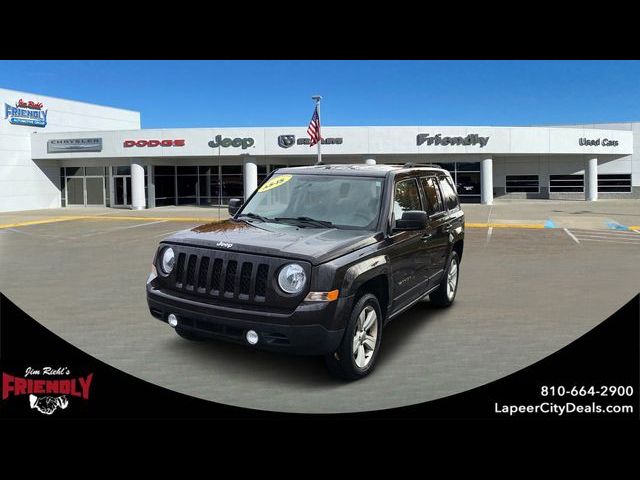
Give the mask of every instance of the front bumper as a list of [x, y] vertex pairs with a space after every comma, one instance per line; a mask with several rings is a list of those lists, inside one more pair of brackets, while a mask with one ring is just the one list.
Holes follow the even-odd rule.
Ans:
[[[305, 355], [321, 355], [335, 352], [344, 334], [344, 325], [341, 320], [351, 304], [352, 297], [341, 298], [334, 302], [316, 302], [302, 303], [291, 313], [272, 313], [261, 311], [224, 307], [176, 296], [170, 291], [159, 288], [150, 283], [147, 286], [147, 300], [151, 315], [166, 323], [168, 315], [172, 313], [178, 317], [178, 326], [184, 330], [200, 335], [249, 345], [245, 338], [246, 332], [251, 329], [258, 333], [259, 341], [254, 348]], [[342, 323], [343, 328], [334, 328]]]

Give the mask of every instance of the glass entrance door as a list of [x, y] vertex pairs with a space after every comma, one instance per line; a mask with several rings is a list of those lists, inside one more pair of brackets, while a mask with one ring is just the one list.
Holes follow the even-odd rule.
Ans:
[[84, 193], [84, 177], [68, 177], [66, 185], [67, 199], [67, 205], [72, 206], [85, 206]]
[[85, 203], [86, 206], [104, 206], [105, 202], [104, 187], [104, 177], [85, 177], [86, 202]]
[[114, 206], [119, 207], [125, 207], [131, 205], [131, 176], [113, 176], [114, 186]]

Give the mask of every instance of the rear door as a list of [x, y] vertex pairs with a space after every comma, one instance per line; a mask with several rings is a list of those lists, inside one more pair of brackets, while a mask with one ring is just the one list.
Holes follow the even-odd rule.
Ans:
[[441, 268], [445, 269], [445, 265], [449, 251], [449, 245], [453, 243], [453, 240], [456, 230], [461, 230], [463, 225], [464, 219], [463, 213], [460, 207], [459, 199], [457, 195], [453, 181], [451, 177], [444, 175], [438, 175], [439, 184], [447, 213], [446, 218], [441, 227], [443, 233], [446, 233], [447, 239], [447, 248], [441, 262]]
[[439, 183], [435, 174], [421, 178], [421, 185], [427, 208], [427, 212], [429, 216], [429, 223], [423, 239], [428, 259], [427, 275], [429, 287], [437, 285], [440, 280], [444, 267], [444, 260], [448, 253], [449, 239], [447, 214], [448, 214]]

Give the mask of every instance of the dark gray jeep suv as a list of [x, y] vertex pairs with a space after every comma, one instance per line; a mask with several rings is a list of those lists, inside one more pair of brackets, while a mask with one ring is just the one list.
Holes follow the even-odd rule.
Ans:
[[385, 325], [427, 295], [435, 306], [447, 307], [455, 300], [464, 242], [464, 218], [450, 173], [440, 168], [408, 165], [322, 165], [279, 169], [270, 175], [244, 203], [236, 198], [229, 203], [230, 219], [200, 226], [174, 234], [160, 243], [147, 284], [147, 296], [150, 314], [172, 326], [180, 336], [193, 341], [213, 337], [243, 343], [256, 348], [311, 355], [324, 355], [329, 371], [343, 378], [356, 379], [368, 374], [376, 364]]

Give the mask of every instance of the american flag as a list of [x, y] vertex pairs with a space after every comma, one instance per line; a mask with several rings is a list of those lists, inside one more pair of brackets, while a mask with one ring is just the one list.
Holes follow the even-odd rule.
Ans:
[[307, 132], [311, 139], [310, 147], [316, 144], [322, 139], [320, 129], [320, 118], [319, 118], [317, 106], [316, 106], [309, 125]]

